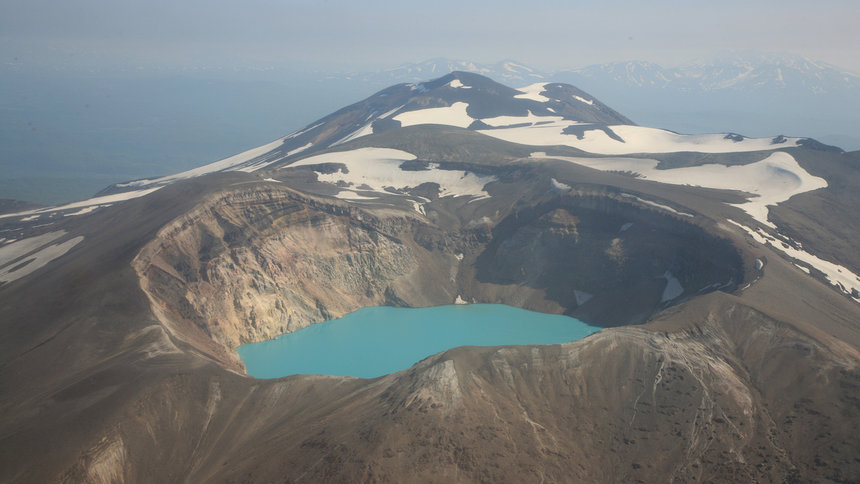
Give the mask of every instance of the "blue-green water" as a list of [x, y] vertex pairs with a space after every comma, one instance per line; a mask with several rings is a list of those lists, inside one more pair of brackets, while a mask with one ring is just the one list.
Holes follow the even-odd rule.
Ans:
[[272, 340], [240, 346], [237, 351], [246, 366], [248, 374], [257, 378], [274, 378], [297, 374], [320, 374], [372, 378], [402, 370], [429, 356], [451, 348], [467, 345], [480, 346], [552, 344], [578, 340], [601, 329], [570, 317], [539, 313], [497, 304], [476, 304], [412, 309], [408, 308], [376, 307], [363, 308], [340, 319], [317, 324]]

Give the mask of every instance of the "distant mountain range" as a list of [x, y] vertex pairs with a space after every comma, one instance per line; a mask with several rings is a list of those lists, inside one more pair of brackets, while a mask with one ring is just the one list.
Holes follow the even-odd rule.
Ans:
[[[816, 94], [838, 93], [860, 88], [860, 77], [835, 66], [797, 55], [745, 52], [733, 54], [724, 54], [711, 59], [704, 59], [683, 64], [677, 67], [665, 67], [653, 62], [638, 60], [597, 64], [571, 70], [543, 71], [513, 60], [506, 60], [493, 64], [485, 64], [464, 60], [437, 58], [374, 72], [374, 76], [387, 81], [410, 82], [453, 71], [464, 71], [476, 73], [504, 82], [555, 80], [576, 84], [606, 83], [633, 89], [648, 88], [709, 92], [724, 90], [744, 91], [795, 90]], [[357, 75], [369, 79], [374, 78], [368, 73]]]
[[768, 136], [775, 133], [809, 136], [850, 151], [860, 149], [860, 87], [860, 77], [838, 67], [797, 55], [742, 52], [721, 55], [711, 59], [690, 62], [677, 67], [665, 67], [652, 62], [638, 60], [600, 64], [575, 69], [547, 72], [510, 60], [489, 64], [439, 58], [374, 72], [352, 73], [345, 76], [380, 86], [396, 82], [411, 82], [457, 70], [477, 73], [511, 85], [524, 85], [543, 80], [569, 83], [603, 100], [640, 123], [681, 132], [715, 132], [735, 130], [749, 136]]

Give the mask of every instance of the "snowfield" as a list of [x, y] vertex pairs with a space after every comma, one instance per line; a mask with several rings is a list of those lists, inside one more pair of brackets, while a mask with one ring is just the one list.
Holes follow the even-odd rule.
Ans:
[[[635, 173], [642, 178], [668, 184], [699, 186], [709, 188], [738, 190], [757, 195], [744, 203], [736, 205], [762, 224], [776, 228], [767, 219], [769, 205], [774, 205], [787, 200], [795, 195], [829, 186], [824, 179], [812, 175], [802, 168], [790, 154], [782, 152], [775, 152], [765, 159], [751, 164], [731, 166], [713, 164], [671, 169], [657, 169], [658, 161], [647, 159], [621, 158], [595, 158], [549, 157], [574, 163], [604, 171], [627, 171]], [[532, 153], [532, 159], [548, 158], [545, 153]]]
[[[375, 192], [388, 195], [407, 195], [395, 192], [411, 189], [425, 183], [437, 183], [440, 188], [439, 197], [452, 197], [467, 196], [477, 200], [490, 196], [484, 189], [485, 185], [497, 179], [493, 176], [485, 176], [459, 170], [440, 170], [437, 164], [430, 163], [427, 170], [404, 170], [399, 167], [403, 162], [417, 159], [415, 155], [401, 150], [382, 148], [362, 148], [354, 150], [316, 155], [301, 160], [287, 167], [307, 166], [328, 163], [344, 164], [346, 170], [340, 169], [334, 173], [317, 173], [318, 181], [339, 185], [348, 184], [352, 189], [348, 191], [342, 189], [336, 196], [346, 199], [358, 200], [372, 198], [363, 194], [356, 194], [355, 191], [366, 192]], [[424, 209], [415, 208], [420, 212]]]

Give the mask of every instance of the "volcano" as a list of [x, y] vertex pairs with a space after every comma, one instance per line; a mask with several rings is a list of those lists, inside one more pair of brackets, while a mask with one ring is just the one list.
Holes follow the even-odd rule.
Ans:
[[[18, 207], [0, 215], [0, 406], [0, 477], [5, 481], [372, 481], [700, 481], [858, 481], [858, 400], [860, 396], [860, 257], [855, 240], [860, 232], [860, 155], [801, 137], [750, 138], [737, 133], [683, 134], [636, 124], [582, 90], [550, 81], [513, 89], [476, 74], [455, 72], [428, 82], [396, 85], [258, 148], [186, 172], [113, 185], [88, 200], [52, 207]], [[431, 356], [406, 370], [373, 379], [310, 375], [261, 380], [247, 376], [235, 347], [284, 334], [370, 306], [426, 307], [456, 302], [497, 303], [580, 318], [605, 329], [576, 342], [543, 346], [459, 347]]]

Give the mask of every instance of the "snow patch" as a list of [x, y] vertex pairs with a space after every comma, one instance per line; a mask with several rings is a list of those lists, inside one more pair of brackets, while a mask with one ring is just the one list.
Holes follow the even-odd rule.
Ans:
[[549, 102], [551, 99], [540, 94], [545, 91], [545, 86], [549, 83], [535, 83], [518, 89], [522, 94], [515, 95], [513, 98], [534, 100], [540, 102]]
[[672, 273], [667, 270], [663, 276], [666, 280], [667, 284], [662, 294], [661, 302], [666, 302], [678, 298], [684, 291], [684, 289], [677, 278]]
[[577, 306], [581, 306], [593, 298], [593, 295], [587, 292], [578, 290], [574, 290], [574, 294]]
[[466, 302], [458, 293], [454, 302], [455, 305], [464, 305], [468, 304], [467, 300]]
[[92, 205], [94, 206], [85, 207], [78, 211], [70, 213], [63, 214], [64, 217], [75, 216], [86, 214], [108, 205]]
[[454, 79], [447, 85], [453, 88], [457, 88], [470, 89], [471, 87], [472, 86], [467, 86], [462, 83], [459, 79]]
[[425, 124], [436, 124], [447, 125], [466, 128], [476, 120], [467, 114], [468, 103], [463, 102], [456, 102], [450, 106], [410, 111], [399, 114], [392, 119], [400, 121], [402, 127]]
[[619, 232], [624, 232], [628, 230], [629, 228], [633, 226], [633, 222], [627, 222], [620, 227]]
[[568, 192], [571, 190], [571, 186], [564, 183], [560, 182], [554, 178], [551, 178], [551, 185], [554, 190], [558, 191], [563, 193]]
[[313, 146], [313, 142], [309, 142], [309, 143], [286, 153], [285, 157], [289, 157], [302, 152]]
[[594, 103], [594, 101], [592, 100], [588, 100], [584, 98], [577, 95], [572, 96], [577, 100], [588, 105], [593, 105]]
[[379, 197], [373, 197], [361, 195], [355, 192], [346, 190], [343, 190], [334, 195], [336, 198], [350, 200], [375, 200]]

